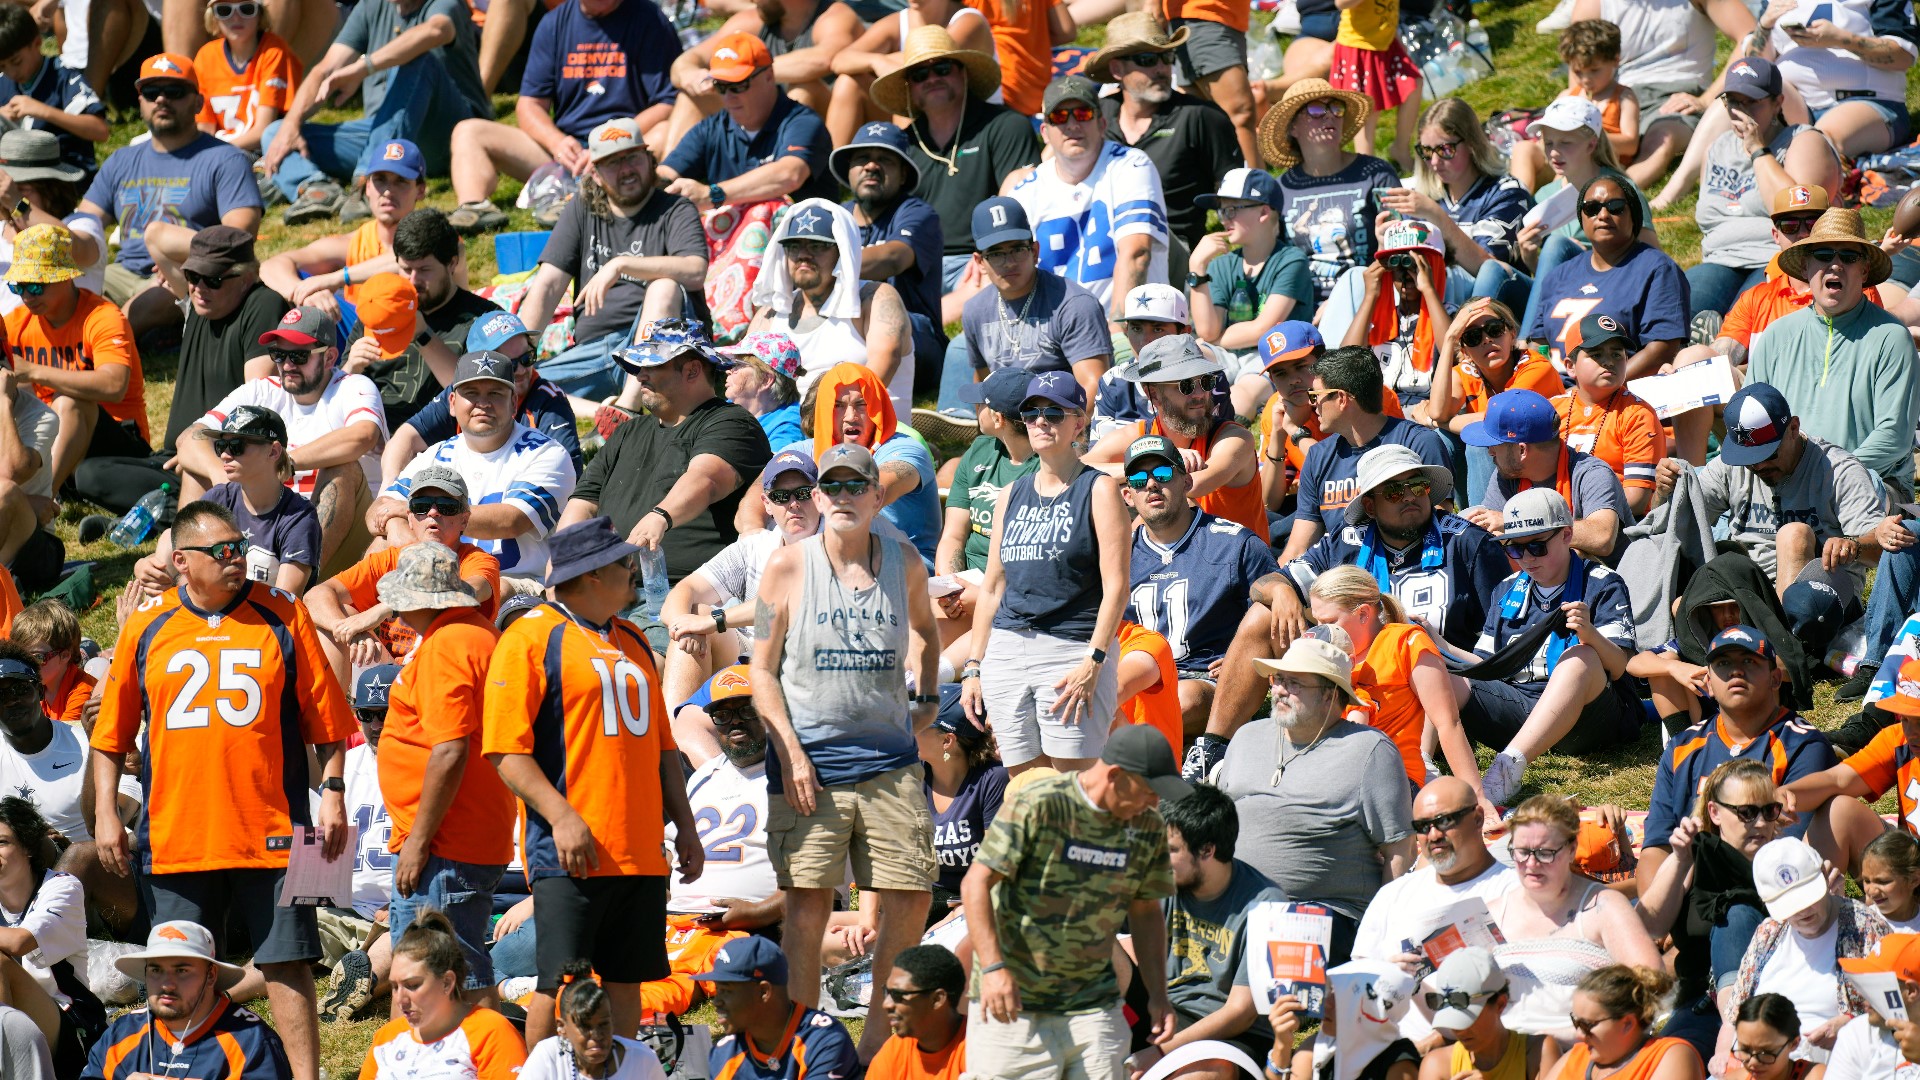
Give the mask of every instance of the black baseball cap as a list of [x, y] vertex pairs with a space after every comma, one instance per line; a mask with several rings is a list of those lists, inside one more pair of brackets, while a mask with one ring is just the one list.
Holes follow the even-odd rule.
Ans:
[[1102, 761], [1142, 778], [1161, 799], [1170, 802], [1177, 802], [1192, 794], [1193, 788], [1180, 777], [1179, 768], [1166, 737], [1153, 726], [1136, 724], [1120, 727], [1112, 733], [1101, 757]]
[[288, 439], [286, 427], [278, 412], [261, 406], [241, 405], [234, 408], [226, 417], [218, 429], [201, 427], [197, 435], [202, 438], [238, 437], [265, 442], [279, 442], [285, 446]]

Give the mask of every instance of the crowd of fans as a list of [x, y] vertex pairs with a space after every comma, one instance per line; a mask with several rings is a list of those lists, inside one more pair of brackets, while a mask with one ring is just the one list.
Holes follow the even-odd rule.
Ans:
[[[1566, 0], [1551, 17], [1567, 89], [1497, 123], [1429, 87], [1411, 44], [1468, 4], [1290, 0], [1283, 72], [1260, 78], [1246, 0], [707, 0], [43, 0], [0, 5], [0, 886], [0, 1078], [319, 1080], [323, 1025], [383, 1015], [361, 1079], [1235, 1077], [1419, 1080], [1896, 1080], [1920, 1066], [1920, 506], [1915, 502], [1920, 260], [1899, 226], [1871, 236], [1860, 212], [1859, 160], [1907, 145], [1919, 26], [1895, 0]], [[82, 639], [85, 599], [54, 524], [75, 503], [157, 543], [132, 565], [108, 649]], [[1658, 755], [1651, 797], [1585, 807], [1542, 781], [1549, 752], [1597, 769]], [[509, 225], [504, 178], [546, 233], [531, 267], [484, 282], [469, 251]], [[1666, 252], [1653, 215], [1697, 189], [1698, 256]], [[147, 406], [147, 364], [177, 352], [165, 428]], [[1857, 712], [1824, 730], [1803, 717], [1822, 681]], [[137, 107], [145, 132], [104, 157], [111, 111]], [[349, 892], [307, 897], [314, 865], [346, 863]], [[265, 239], [269, 212], [311, 240]]]

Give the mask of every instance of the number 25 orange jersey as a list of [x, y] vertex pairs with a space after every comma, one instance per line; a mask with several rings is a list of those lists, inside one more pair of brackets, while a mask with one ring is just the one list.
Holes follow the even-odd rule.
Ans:
[[[549, 781], [581, 817], [594, 836], [599, 865], [589, 876], [667, 875], [660, 761], [675, 748], [653, 655], [636, 627], [616, 617], [606, 635], [576, 622], [554, 603], [532, 608], [499, 637], [488, 672], [483, 725], [483, 753], [531, 755]], [[550, 823], [530, 806], [526, 810], [524, 860], [528, 880], [563, 875]]]
[[118, 756], [131, 750], [144, 721], [149, 734], [140, 777], [147, 797], [133, 843], [147, 873], [174, 873], [220, 869], [285, 867], [287, 851], [267, 851], [267, 837], [290, 835], [294, 823], [310, 825], [306, 745], [340, 742], [355, 729], [354, 718], [323, 654], [304, 605], [283, 591], [249, 581], [226, 608], [213, 613], [196, 608], [179, 587], [148, 601], [125, 622], [118, 638], [91, 746]]

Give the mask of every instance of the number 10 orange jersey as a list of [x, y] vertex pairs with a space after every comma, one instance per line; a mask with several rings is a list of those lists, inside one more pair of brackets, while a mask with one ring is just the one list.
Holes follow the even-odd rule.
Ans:
[[283, 591], [249, 581], [228, 607], [216, 612], [199, 610], [178, 587], [148, 601], [125, 622], [119, 635], [91, 745], [114, 756], [130, 751], [144, 721], [148, 740], [140, 777], [146, 800], [133, 843], [144, 871], [158, 873], [287, 866], [287, 850], [268, 851], [267, 838], [290, 835], [293, 824], [311, 824], [306, 745], [341, 742], [355, 729], [354, 718], [322, 652], [304, 605]]

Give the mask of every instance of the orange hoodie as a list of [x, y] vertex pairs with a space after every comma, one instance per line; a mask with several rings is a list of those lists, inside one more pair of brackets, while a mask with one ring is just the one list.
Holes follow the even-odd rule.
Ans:
[[851, 362], [842, 362], [829, 369], [816, 384], [816, 399], [812, 430], [816, 460], [830, 447], [841, 441], [835, 428], [834, 408], [837, 397], [842, 390], [851, 386], [860, 390], [867, 405], [874, 429], [872, 439], [864, 445], [872, 449], [887, 441], [896, 433], [898, 423], [893, 404], [885, 386], [874, 372], [866, 366]]

